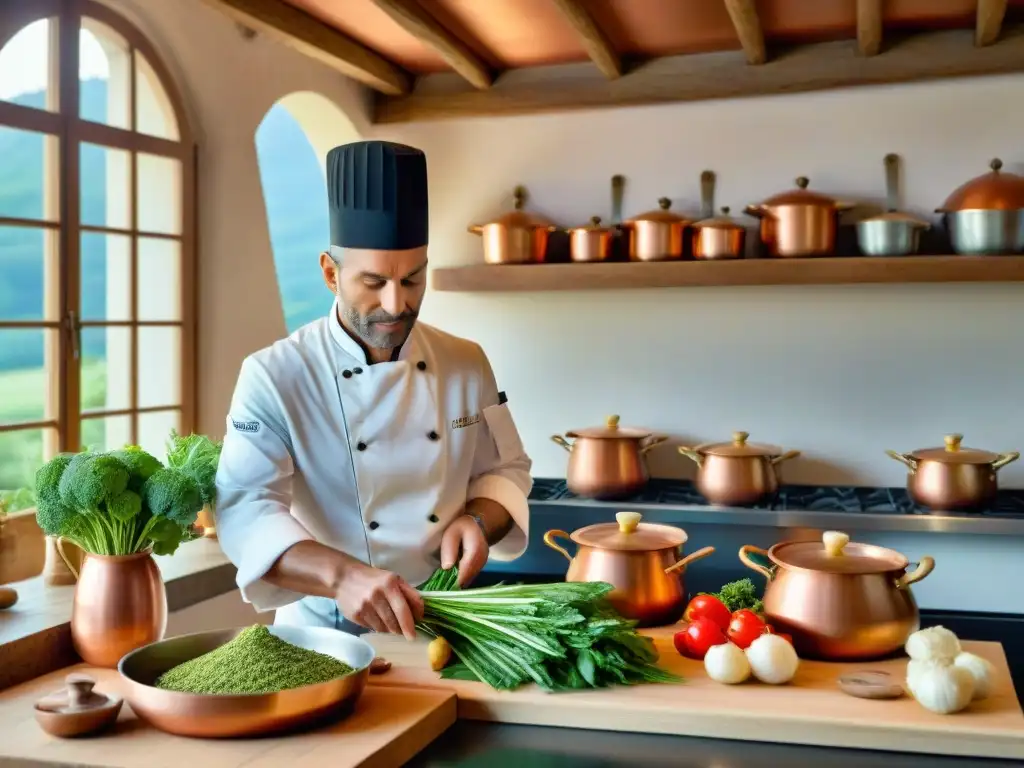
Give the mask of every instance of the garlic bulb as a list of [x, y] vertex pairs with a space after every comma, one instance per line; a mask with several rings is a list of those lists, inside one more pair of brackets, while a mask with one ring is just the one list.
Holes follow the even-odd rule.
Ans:
[[942, 660], [920, 659], [913, 659], [908, 662], [906, 678], [906, 687], [912, 696], [914, 696], [917, 683], [921, 675], [933, 666], [947, 666], [953, 663], [950, 661]]
[[980, 700], [988, 697], [991, 691], [992, 681], [994, 673], [993, 665], [986, 659], [968, 652], [962, 652], [956, 658], [954, 662], [956, 666], [964, 668], [971, 672], [975, 683], [974, 687], [973, 700]]
[[971, 702], [974, 692], [975, 684], [973, 675], [967, 668], [939, 662], [927, 665], [916, 676], [912, 695], [925, 708], [939, 714], [950, 714], [962, 710]]
[[744, 651], [732, 642], [711, 646], [704, 657], [704, 664], [706, 672], [711, 679], [724, 684], [735, 684], [743, 682], [748, 679], [751, 673], [751, 668]]
[[799, 659], [791, 643], [775, 634], [765, 634], [756, 638], [746, 650], [746, 656], [754, 676], [760, 681], [771, 684], [781, 684], [789, 682], [795, 675], [799, 665]]
[[905, 645], [905, 650], [910, 658], [916, 660], [944, 660], [951, 663], [961, 651], [960, 641], [953, 632], [941, 626], [935, 626], [915, 632], [909, 637]]

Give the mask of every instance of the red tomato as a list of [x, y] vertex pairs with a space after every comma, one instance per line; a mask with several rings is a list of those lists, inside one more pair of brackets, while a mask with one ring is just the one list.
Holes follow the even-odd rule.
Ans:
[[685, 621], [691, 622], [698, 618], [707, 618], [714, 622], [723, 632], [727, 629], [731, 618], [731, 614], [727, 606], [716, 597], [712, 595], [698, 595], [691, 600], [687, 606], [684, 615]]
[[756, 638], [769, 631], [764, 621], [755, 613], [747, 609], [741, 609], [733, 613], [727, 632], [728, 639], [742, 649], [746, 649]]
[[792, 645], [793, 643], [792, 637], [790, 634], [784, 633], [776, 633], [778, 636], [784, 639]]
[[704, 616], [687, 624], [684, 629], [675, 634], [673, 640], [675, 647], [680, 654], [690, 658], [702, 660], [710, 646], [727, 643], [727, 638], [720, 628], [712, 621]]

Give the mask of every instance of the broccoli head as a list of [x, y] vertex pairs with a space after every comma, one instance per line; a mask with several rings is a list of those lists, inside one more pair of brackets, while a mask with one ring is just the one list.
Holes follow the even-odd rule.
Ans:
[[116, 496], [108, 499], [105, 504], [107, 511], [112, 518], [121, 522], [127, 523], [135, 519], [141, 510], [142, 502], [141, 497], [136, 493], [130, 490], [126, 490]]
[[128, 470], [130, 476], [127, 489], [139, 493], [143, 485], [153, 474], [163, 467], [162, 463], [155, 457], [137, 445], [130, 445], [121, 450], [113, 451], [108, 454], [119, 460]]
[[35, 493], [37, 501], [45, 499], [60, 500], [60, 481], [66, 469], [73, 459], [72, 455], [64, 454], [59, 454], [39, 468], [35, 475]]
[[80, 453], [72, 458], [62, 475], [59, 486], [61, 499], [66, 505], [76, 507], [85, 512], [97, 510], [102, 503], [123, 493], [127, 488], [129, 473], [124, 464], [110, 454]]
[[38, 496], [36, 506], [36, 521], [41, 530], [48, 536], [63, 537], [76, 541], [82, 530], [83, 523], [78, 509], [64, 504], [58, 495]]
[[181, 527], [188, 527], [195, 523], [198, 513], [203, 508], [203, 501], [199, 486], [189, 475], [172, 468], [162, 468], [153, 474], [144, 484], [141, 492], [142, 500], [153, 516], [167, 519]]

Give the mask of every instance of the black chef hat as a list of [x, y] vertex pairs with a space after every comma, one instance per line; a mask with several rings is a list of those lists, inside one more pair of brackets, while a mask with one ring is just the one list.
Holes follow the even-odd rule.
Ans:
[[336, 147], [328, 152], [326, 161], [329, 204], [331, 245], [346, 248], [385, 250], [402, 250], [424, 246], [428, 241], [428, 198], [425, 154], [420, 149], [385, 141], [362, 141]]

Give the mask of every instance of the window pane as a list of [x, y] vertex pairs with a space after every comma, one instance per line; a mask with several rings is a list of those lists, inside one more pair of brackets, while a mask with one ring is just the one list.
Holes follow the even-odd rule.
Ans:
[[55, 94], [49, 89], [50, 79], [50, 61], [51, 23], [55, 21], [45, 19], [31, 23], [16, 33], [0, 51], [0, 99], [24, 106], [55, 111], [57, 107]]
[[142, 448], [162, 461], [166, 462], [166, 444], [172, 430], [181, 432], [181, 417], [180, 410], [174, 410], [162, 411], [138, 414], [138, 443]]
[[182, 233], [182, 198], [181, 162], [177, 159], [140, 153], [137, 158], [138, 210], [137, 226], [139, 231], [177, 235]]
[[138, 239], [137, 271], [138, 279], [136, 313], [137, 319], [144, 321], [181, 321], [181, 245], [179, 241], [160, 238], [143, 238]]
[[131, 359], [131, 329], [124, 327], [91, 327], [82, 329], [81, 378], [80, 403], [82, 411], [107, 410], [120, 410], [130, 407]]
[[92, 19], [83, 18], [79, 42], [80, 118], [129, 130], [130, 56], [128, 45], [120, 35], [105, 25]]
[[56, 447], [56, 431], [52, 429], [44, 430], [20, 430], [0, 433], [0, 497], [19, 502], [18, 506], [24, 507], [25, 497], [30, 496], [34, 488], [34, 475], [40, 465], [50, 458]]
[[57, 175], [51, 172], [57, 168], [58, 147], [56, 137], [47, 134], [0, 126], [0, 216], [5, 217], [57, 221], [58, 199], [56, 185], [49, 182]]
[[47, 377], [46, 370], [56, 373], [57, 357], [56, 343], [58, 339], [56, 331], [41, 329], [2, 329], [0, 333], [0, 424], [6, 424], [53, 419], [57, 410], [48, 406], [52, 401], [55, 405], [56, 397], [51, 397], [55, 376]]
[[124, 235], [109, 235], [83, 231], [81, 238], [80, 301], [80, 317], [87, 321], [122, 321], [131, 319], [130, 268], [131, 258], [131, 237]]
[[49, 320], [56, 319], [59, 286], [57, 282], [57, 231], [38, 228], [0, 226], [0, 320]]
[[172, 105], [160, 80], [149, 62], [143, 54], [135, 50], [136, 82], [136, 131], [142, 133], [178, 142], [180, 138], [176, 116]]
[[82, 143], [80, 150], [80, 196], [81, 224], [126, 229], [130, 228], [130, 188], [129, 169], [130, 155], [128, 151]]
[[142, 408], [166, 406], [176, 406], [181, 404], [181, 329], [177, 327], [139, 327], [138, 332], [138, 361], [137, 378], [138, 407]]
[[127, 415], [118, 416], [83, 419], [81, 423], [81, 449], [89, 449], [97, 451], [106, 451], [120, 449], [131, 442], [131, 416]]

